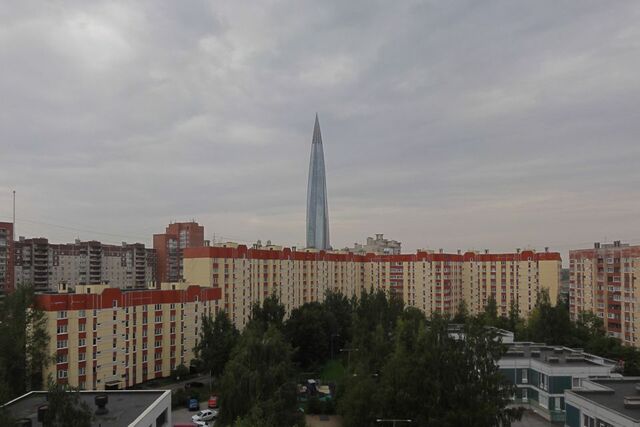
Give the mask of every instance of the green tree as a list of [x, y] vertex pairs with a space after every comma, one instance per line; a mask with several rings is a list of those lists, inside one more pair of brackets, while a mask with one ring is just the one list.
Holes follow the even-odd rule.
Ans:
[[92, 412], [88, 405], [80, 399], [80, 394], [78, 389], [72, 388], [66, 385], [56, 384], [51, 378], [49, 381], [49, 389], [47, 394], [48, 408], [46, 415], [44, 424], [50, 427], [90, 427], [92, 420]]
[[527, 329], [528, 339], [537, 342], [542, 342], [551, 345], [568, 345], [571, 341], [571, 337], [573, 326], [569, 314], [568, 307], [564, 304], [551, 305], [548, 292], [544, 290], [538, 293], [536, 304], [529, 317], [527, 324]]
[[51, 362], [52, 357], [48, 352], [48, 343], [49, 339], [46, 329], [46, 318], [43, 312], [35, 307], [35, 294], [33, 288], [28, 286], [20, 286], [13, 293], [7, 294], [0, 303], [0, 355], [0, 395], [4, 394], [3, 398], [8, 400], [33, 389], [41, 389], [44, 383], [43, 374], [46, 365]]
[[236, 422], [240, 425], [252, 426], [257, 425], [268, 427], [301, 425], [301, 418], [297, 410], [297, 401], [296, 384], [294, 380], [296, 374], [292, 360], [292, 350], [277, 325], [273, 323], [264, 332], [260, 323], [253, 323], [246, 327], [233, 351], [221, 380], [221, 404], [220, 422], [224, 425]]
[[295, 350], [294, 361], [304, 370], [316, 369], [330, 358], [334, 331], [338, 331], [338, 325], [336, 320], [332, 313], [326, 310], [324, 305], [317, 302], [307, 303], [293, 310], [290, 317], [285, 323], [284, 329], [285, 335]]
[[487, 300], [483, 314], [483, 319], [486, 325], [493, 326], [497, 326], [498, 322], [497, 302], [494, 295], [492, 293]]
[[274, 325], [280, 328], [282, 328], [285, 315], [285, 308], [283, 304], [281, 304], [276, 294], [274, 293], [265, 299], [262, 305], [257, 302], [252, 305], [250, 323], [257, 325], [263, 330], [267, 330], [270, 325]]
[[202, 327], [200, 331], [200, 335], [194, 351], [197, 358], [201, 360], [205, 368], [214, 377], [219, 377], [223, 373], [230, 356], [232, 350], [238, 339], [239, 333], [224, 310], [218, 312], [213, 320], [208, 316], [204, 316], [202, 320]]
[[466, 303], [463, 299], [461, 299], [456, 309], [456, 311], [455, 315], [452, 320], [455, 323], [461, 324], [466, 322], [469, 317], [469, 312], [468, 307]]

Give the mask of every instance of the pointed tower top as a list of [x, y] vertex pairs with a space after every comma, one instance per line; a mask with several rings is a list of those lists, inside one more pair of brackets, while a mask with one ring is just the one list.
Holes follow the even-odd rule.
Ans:
[[312, 143], [315, 144], [322, 144], [322, 140], [319, 122], [318, 115], [316, 112], [314, 129]]

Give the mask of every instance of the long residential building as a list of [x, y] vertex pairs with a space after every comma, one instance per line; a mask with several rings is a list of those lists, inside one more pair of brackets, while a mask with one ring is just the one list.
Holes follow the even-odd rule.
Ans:
[[220, 306], [225, 309], [236, 326], [243, 327], [248, 320], [252, 303], [261, 301], [274, 292], [289, 311], [307, 302], [322, 300], [327, 290], [338, 291], [348, 296], [359, 296], [363, 291], [380, 290], [400, 296], [408, 306], [416, 307], [428, 314], [435, 312], [454, 313], [461, 301], [466, 302], [471, 313], [481, 312], [492, 295], [496, 300], [499, 314], [507, 315], [512, 305], [517, 306], [522, 316], [527, 316], [533, 308], [539, 291], [546, 289], [555, 305], [559, 286], [561, 261], [559, 253], [545, 251], [540, 253], [528, 250], [505, 254], [498, 254], [470, 252], [453, 254], [440, 252], [419, 251], [414, 254], [388, 255], [359, 255], [348, 252], [320, 251], [312, 249], [299, 250], [274, 246], [250, 249], [243, 245], [228, 243], [209, 247], [184, 249], [184, 280], [221, 289]]
[[636, 302], [639, 290], [638, 273], [640, 266], [640, 246], [632, 246], [616, 241], [610, 244], [595, 243], [593, 248], [587, 249], [571, 250], [569, 254], [570, 260], [570, 288], [569, 297], [570, 311], [572, 318], [576, 319], [581, 312], [591, 312], [603, 319], [605, 328], [609, 335], [619, 338], [627, 345], [640, 346], [640, 334], [636, 333], [640, 328], [640, 315], [637, 311], [640, 307]]
[[52, 244], [46, 238], [20, 239], [15, 244], [15, 285], [31, 284], [39, 291], [56, 290], [59, 283], [63, 283], [72, 288], [78, 285], [108, 284], [113, 287], [142, 289], [155, 282], [156, 258], [154, 249], [145, 248], [142, 243], [115, 245], [104, 244], [97, 241], [81, 241], [77, 240], [73, 243], [61, 244]]
[[194, 357], [193, 352], [203, 315], [214, 316], [218, 309], [221, 289], [199, 287], [182, 283], [166, 283], [156, 289], [140, 290], [122, 290], [104, 285], [79, 285], [72, 293], [62, 283], [57, 293], [37, 294], [36, 305], [45, 312], [50, 340], [49, 352], [56, 355], [56, 362], [47, 367], [45, 377], [51, 374], [59, 382], [86, 389], [122, 389], [154, 378], [167, 377], [176, 366], [182, 364], [188, 365]]
[[11, 292], [14, 287], [14, 256], [13, 227], [13, 223], [0, 222], [0, 293], [4, 293]]

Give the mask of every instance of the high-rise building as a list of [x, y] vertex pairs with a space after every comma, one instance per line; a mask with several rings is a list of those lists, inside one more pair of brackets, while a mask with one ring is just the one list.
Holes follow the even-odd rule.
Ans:
[[142, 243], [115, 245], [104, 244], [97, 241], [84, 241], [77, 240], [73, 243], [61, 244], [52, 244], [46, 238], [20, 239], [15, 244], [15, 285], [29, 284], [39, 291], [56, 290], [59, 283], [64, 283], [73, 288], [78, 285], [88, 285], [107, 284], [112, 287], [125, 288], [144, 288], [155, 281], [156, 259], [154, 250], [147, 248]]
[[308, 248], [313, 248], [323, 250], [330, 249], [328, 206], [325, 168], [322, 139], [319, 122], [317, 114], [316, 114], [310, 159], [307, 198], [306, 237], [306, 243]]
[[640, 290], [640, 285], [638, 271], [640, 271], [640, 245], [632, 246], [616, 241], [610, 244], [595, 243], [592, 249], [570, 250], [569, 255], [570, 259], [569, 300], [570, 314], [575, 320], [581, 312], [590, 312], [594, 313], [603, 320], [605, 329], [609, 335], [620, 339], [626, 344], [640, 346], [640, 335], [635, 332], [640, 330], [640, 318], [635, 301]]
[[193, 350], [197, 342], [204, 315], [215, 316], [221, 290], [182, 283], [164, 283], [159, 288], [143, 290], [122, 290], [103, 285], [83, 285], [75, 287], [75, 292], [70, 293], [64, 285], [60, 285], [56, 293], [44, 293], [36, 295], [36, 306], [45, 312], [49, 337], [48, 354], [55, 354], [57, 361], [46, 366], [45, 377], [50, 375], [59, 382], [86, 389], [122, 389], [155, 378], [166, 377], [180, 364], [188, 365], [194, 357]]
[[185, 248], [204, 247], [204, 227], [193, 221], [190, 222], [178, 222], [169, 224], [163, 234], [154, 234], [153, 239], [153, 246], [156, 252], [157, 260], [157, 267], [156, 278], [158, 282], [176, 282], [182, 280], [183, 276], [183, 251]]
[[14, 288], [14, 258], [13, 223], [0, 222], [0, 293], [11, 292]]
[[378, 254], [387, 254], [396, 255], [401, 253], [401, 243], [398, 241], [385, 239], [382, 234], [376, 234], [375, 237], [367, 237], [366, 244], [354, 243], [354, 248], [347, 248], [346, 250], [354, 253], [361, 254], [371, 253]]
[[495, 298], [499, 315], [507, 315], [512, 306], [517, 307], [521, 315], [527, 317], [535, 305], [539, 291], [547, 290], [554, 305], [559, 287], [561, 260], [558, 252], [536, 252], [529, 250], [503, 254], [469, 252], [453, 254], [421, 251], [414, 254], [386, 255], [367, 254], [361, 255], [340, 251], [296, 250], [272, 245], [260, 248], [249, 248], [232, 243], [185, 250], [185, 278], [187, 282], [222, 289], [220, 306], [225, 309], [236, 326], [243, 327], [249, 319], [253, 302], [261, 303], [274, 292], [283, 304], [288, 313], [307, 302], [322, 301], [327, 290], [337, 291], [347, 296], [359, 296], [363, 291], [380, 290], [401, 297], [407, 306], [415, 307], [428, 314], [436, 312], [454, 314], [461, 301], [465, 301], [470, 312], [474, 314], [483, 311], [490, 297]]

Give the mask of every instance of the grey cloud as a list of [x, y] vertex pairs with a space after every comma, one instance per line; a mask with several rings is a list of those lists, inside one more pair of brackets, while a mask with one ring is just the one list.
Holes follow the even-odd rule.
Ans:
[[525, 245], [565, 247], [607, 237], [638, 239], [639, 152], [640, 70], [640, 6], [634, 2], [472, 2], [275, 1], [258, 3], [145, 1], [141, 2], [23, 1], [0, 4], [0, 220], [10, 216], [10, 189], [18, 189], [20, 216], [19, 234], [48, 235], [60, 241], [80, 236], [109, 240], [109, 236], [38, 224], [48, 223], [110, 233], [113, 240], [147, 240], [169, 220], [197, 218], [213, 234], [247, 240], [260, 239], [299, 245], [304, 239], [304, 212], [307, 170], [314, 113], [319, 111], [325, 148], [332, 240], [340, 247], [378, 231], [404, 242], [407, 251], [422, 247], [511, 249]]

